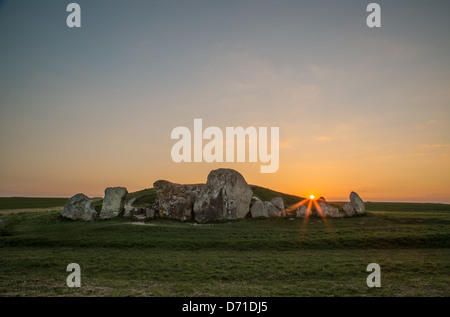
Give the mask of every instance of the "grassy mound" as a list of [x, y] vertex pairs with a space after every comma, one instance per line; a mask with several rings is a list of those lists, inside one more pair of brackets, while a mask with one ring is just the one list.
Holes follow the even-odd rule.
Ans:
[[273, 198], [280, 197], [282, 198], [284, 203], [286, 207], [289, 206], [293, 205], [303, 200], [304, 198], [298, 196], [292, 195], [287, 194], [279, 192], [266, 188], [254, 185], [250, 185], [253, 191], [253, 195], [264, 201], [271, 201]]

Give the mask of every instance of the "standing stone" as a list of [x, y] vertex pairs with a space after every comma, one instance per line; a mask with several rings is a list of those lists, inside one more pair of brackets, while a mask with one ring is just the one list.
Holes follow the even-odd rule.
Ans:
[[267, 218], [270, 217], [280, 217], [281, 215], [281, 211], [276, 208], [271, 202], [258, 200], [252, 206], [250, 210], [250, 215], [251, 213], [252, 218], [263, 217]]
[[269, 217], [280, 217], [281, 215], [281, 211], [276, 207], [272, 204], [272, 202], [265, 201], [264, 204], [264, 206], [267, 211]]
[[350, 196], [350, 200], [351, 204], [355, 211], [357, 215], [364, 215], [365, 213], [365, 205], [363, 201], [357, 193], [353, 192], [351, 192]]
[[330, 217], [334, 218], [343, 217], [344, 215], [344, 214], [339, 212], [339, 209], [327, 203], [326, 201], [322, 200], [318, 200], [317, 202], [321, 209], [324, 217]]
[[298, 218], [305, 218], [307, 213], [307, 207], [304, 205], [300, 205], [302, 206], [299, 206], [296, 210], [295, 216]]
[[124, 208], [125, 200], [127, 193], [127, 189], [123, 187], [109, 187], [105, 189], [105, 194], [100, 215], [100, 219], [107, 219], [114, 218], [120, 215], [124, 212]]
[[344, 212], [347, 217], [351, 217], [355, 215], [356, 213], [356, 212], [351, 203], [347, 202], [345, 202], [342, 208]]
[[202, 188], [194, 205], [195, 220], [201, 223], [211, 221], [233, 219], [244, 218], [249, 212], [250, 201], [253, 195], [253, 191], [249, 186], [242, 175], [236, 171], [231, 169], [218, 169], [210, 172], [208, 176], [206, 185]]
[[132, 205], [136, 199], [138, 197], [134, 197], [126, 202], [124, 206], [124, 212], [123, 216], [126, 217], [131, 217], [131, 213], [134, 209], [134, 207]]
[[261, 200], [257, 200], [252, 206], [250, 210], [251, 217], [254, 218], [262, 217], [267, 218], [269, 217], [267, 209], [265, 207], [264, 202], [261, 201]]
[[76, 220], [92, 221], [96, 218], [97, 214], [93, 206], [93, 200], [84, 195], [80, 193], [72, 196], [66, 204], [61, 212], [61, 216], [69, 219]]
[[158, 202], [157, 206], [153, 205], [153, 209], [158, 213], [163, 217], [183, 221], [193, 221], [193, 206], [201, 189], [204, 185], [203, 184], [187, 185], [178, 184], [163, 180], [158, 180], [153, 185], [156, 190], [158, 197]]
[[271, 200], [271, 202], [277, 209], [281, 211], [285, 209], [283, 199], [280, 197], [276, 197]]

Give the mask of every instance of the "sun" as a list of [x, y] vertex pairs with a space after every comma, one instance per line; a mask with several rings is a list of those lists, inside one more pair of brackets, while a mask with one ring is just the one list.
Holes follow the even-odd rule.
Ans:
[[[322, 204], [326, 204], [323, 197], [316, 199], [314, 194], [311, 194], [305, 198], [301, 201], [285, 209], [287, 213], [297, 210], [305, 214], [299, 217], [304, 218], [302, 229], [308, 224], [309, 218], [313, 213], [320, 217], [325, 224], [326, 227], [330, 230], [331, 228], [325, 216]], [[303, 211], [299, 210], [303, 205]]]

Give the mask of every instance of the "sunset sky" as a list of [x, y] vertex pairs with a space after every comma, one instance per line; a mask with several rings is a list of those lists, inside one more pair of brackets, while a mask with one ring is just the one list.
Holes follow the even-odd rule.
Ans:
[[[129, 192], [151, 187], [155, 180], [164, 179], [179, 183], [204, 183], [210, 170], [225, 167], [238, 170], [249, 183], [305, 197], [313, 194], [331, 200], [347, 200], [350, 192], [356, 190], [364, 200], [379, 201], [450, 202], [450, 0], [375, 1], [381, 5], [381, 28], [368, 28], [366, 7], [372, 1], [350, 0], [337, 1], [261, 0], [74, 1], [81, 5], [81, 28], [68, 28], [66, 7], [71, 1], [51, 0], [34, 1], [0, 0], [0, 196], [32, 196], [69, 197], [79, 192], [101, 197], [106, 186], [126, 186]], [[194, 118], [202, 118], [204, 127], [280, 127], [280, 168], [275, 174], [260, 174], [260, 163], [173, 163], [170, 154], [175, 141], [170, 138], [172, 129], [184, 125], [193, 131]]]

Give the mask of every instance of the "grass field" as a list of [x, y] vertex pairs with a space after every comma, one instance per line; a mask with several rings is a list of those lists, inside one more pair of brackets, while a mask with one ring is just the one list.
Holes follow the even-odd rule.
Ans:
[[[450, 296], [450, 205], [426, 204], [367, 203], [368, 216], [330, 220], [325, 223], [317, 218], [311, 218], [307, 225], [300, 219], [243, 220], [224, 223], [201, 225], [160, 219], [134, 224], [123, 218], [89, 223], [69, 221], [60, 217], [58, 209], [35, 213], [19, 213], [0, 216], [7, 224], [0, 235], [0, 295], [7, 296], [313, 296]], [[79, 289], [66, 287], [66, 265], [74, 262], [81, 265], [82, 285]], [[367, 265], [374, 262], [381, 266], [381, 288], [370, 288], [366, 286]]]
[[0, 214], [2, 210], [12, 209], [41, 208], [46, 208], [64, 206], [67, 202], [69, 198], [38, 198], [16, 197], [0, 197]]

